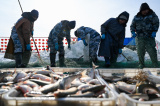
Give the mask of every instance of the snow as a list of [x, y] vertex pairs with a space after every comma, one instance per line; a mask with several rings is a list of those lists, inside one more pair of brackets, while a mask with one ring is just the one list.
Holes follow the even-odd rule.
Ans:
[[[84, 46], [82, 40], [81, 40], [77, 42], [76, 43], [71, 45], [71, 50], [69, 50], [66, 46], [65, 49], [65, 58], [79, 58], [84, 55], [83, 48], [84, 50]], [[117, 62], [127, 62], [127, 58], [130, 61], [138, 61], [138, 56], [136, 51], [132, 51], [132, 50], [125, 47], [122, 51], [123, 55], [119, 55], [118, 60], [117, 58]], [[6, 59], [4, 57], [4, 53], [0, 53], [0, 68], [4, 68], [8, 66], [14, 67], [15, 62], [14, 60]], [[33, 66], [31, 65], [35, 64], [40, 64], [40, 61], [39, 61], [37, 53], [34, 52], [36, 51], [32, 51], [32, 53], [29, 63], [29, 65]], [[50, 63], [49, 52], [45, 51], [41, 51], [40, 54], [41, 57], [44, 63], [49, 65]], [[146, 52], [145, 59], [146, 60], [150, 59], [149, 55]], [[98, 60], [104, 61], [104, 58], [102, 57], [98, 57]], [[158, 54], [158, 59], [160, 62], [160, 54]], [[56, 60], [58, 60], [58, 54], [57, 52]]]

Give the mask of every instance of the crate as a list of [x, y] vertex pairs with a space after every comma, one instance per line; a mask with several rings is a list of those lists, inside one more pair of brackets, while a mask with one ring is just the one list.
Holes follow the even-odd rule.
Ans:
[[[114, 93], [107, 87], [105, 87], [105, 91], [108, 92], [108, 97], [106, 98], [63, 98], [45, 97], [16, 97], [16, 96], [18, 93], [14, 88], [12, 89], [8, 92], [2, 95], [3, 103], [4, 101], [4, 106], [115, 106], [117, 105], [116, 102], [118, 100]], [[81, 71], [85, 70], [87, 68], [61, 68], [55, 67], [57, 68], [51, 68], [56, 72], [62, 73], [65, 72], [70, 72]], [[21, 69], [15, 69], [18, 71], [29, 71], [33, 70], [34, 71], [42, 69], [43, 68], [25, 68]], [[96, 77], [104, 86], [104, 82], [100, 80], [102, 79], [97, 70], [96, 71]], [[8, 69], [2, 69], [1, 71], [8, 71]], [[14, 69], [9, 69], [10, 71], [14, 71]], [[90, 68], [89, 68], [86, 70], [90, 70]]]
[[[119, 94], [112, 88], [111, 88], [105, 80], [101, 79], [105, 85], [107, 85], [108, 88], [111, 89], [118, 98], [118, 100], [117, 104], [120, 106], [160, 106], [160, 101], [141, 101], [135, 100], [128, 96], [127, 94], [123, 93]], [[106, 76], [112, 76], [113, 72], [115, 74], [124, 74], [125, 76], [129, 76], [131, 77], [137, 74], [138, 70], [139, 71], [143, 69], [99, 69], [100, 74]], [[159, 77], [158, 73], [160, 72], [160, 68], [145, 68], [142, 70], [150, 70], [153, 75], [158, 75]]]

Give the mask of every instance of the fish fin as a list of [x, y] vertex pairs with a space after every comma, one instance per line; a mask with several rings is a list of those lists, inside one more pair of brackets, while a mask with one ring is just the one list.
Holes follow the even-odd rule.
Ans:
[[87, 69], [81, 72], [81, 77], [89, 77], [85, 74], [87, 73]]
[[94, 62], [92, 62], [92, 68], [94, 69], [100, 66], [97, 65], [96, 66]]

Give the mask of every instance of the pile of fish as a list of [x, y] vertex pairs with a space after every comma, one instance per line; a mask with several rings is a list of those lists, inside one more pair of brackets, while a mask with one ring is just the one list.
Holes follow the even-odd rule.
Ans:
[[49, 69], [34, 71], [29, 71], [25, 72], [21, 71], [22, 72], [16, 72], [16, 68], [14, 72], [1, 72], [0, 75], [0, 92], [4, 92], [3, 93], [11, 89], [11, 88], [15, 88], [21, 95], [18, 96], [23, 97], [54, 97], [58, 98], [65, 97], [96, 97], [100, 98], [105, 97], [102, 95], [106, 94], [105, 89], [104, 91], [105, 85], [103, 85], [95, 78], [95, 74], [94, 69], [88, 70], [90, 71], [85, 70], [83, 71], [75, 72], [68, 74], [59, 74], [55, 72], [51, 68], [47, 68]]
[[102, 76], [103, 79], [108, 83], [111, 88], [115, 90], [118, 94], [122, 93], [126, 93], [128, 95], [132, 98], [139, 101], [156, 101], [160, 100], [160, 88], [159, 83], [160, 85], [160, 76], [156, 76], [154, 75], [149, 71], [139, 71], [136, 75], [132, 77], [120, 76]]

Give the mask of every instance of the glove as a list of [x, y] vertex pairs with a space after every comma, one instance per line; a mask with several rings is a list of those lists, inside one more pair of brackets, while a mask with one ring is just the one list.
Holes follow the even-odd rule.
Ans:
[[34, 31], [32, 31], [31, 34], [33, 36]]
[[27, 44], [26, 46], [26, 50], [29, 51], [31, 50], [31, 48], [30, 44]]
[[123, 53], [122, 52], [122, 49], [119, 49], [119, 54]]
[[71, 47], [69, 43], [68, 45], [68, 49], [71, 50]]
[[156, 36], [156, 32], [152, 32], [151, 37], [155, 38]]
[[135, 38], [137, 36], [135, 32], [133, 31], [134, 32], [130, 32], [132, 33], [132, 37]]
[[102, 34], [101, 39], [105, 39], [105, 34]]
[[58, 43], [55, 43], [55, 50], [59, 51], [58, 50], [59, 48]]
[[88, 45], [85, 40], [84, 38], [83, 43], [86, 47]]

